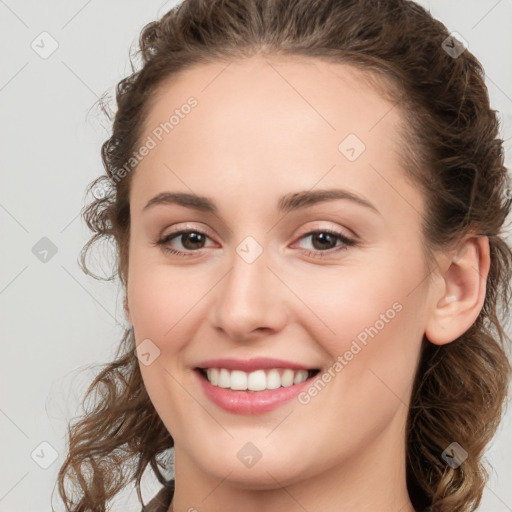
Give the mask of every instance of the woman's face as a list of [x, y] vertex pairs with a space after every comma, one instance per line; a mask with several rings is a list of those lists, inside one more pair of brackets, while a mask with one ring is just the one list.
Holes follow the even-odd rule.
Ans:
[[[271, 488], [349, 466], [354, 477], [379, 466], [373, 462], [391, 450], [398, 466], [402, 465], [409, 398], [428, 315], [429, 291], [420, 228], [424, 205], [420, 191], [410, 185], [398, 163], [400, 112], [365, 83], [354, 68], [314, 60], [253, 58], [241, 62], [206, 64], [187, 71], [160, 88], [146, 120], [139, 153], [141, 159], [132, 181], [128, 285], [128, 305], [139, 353], [143, 379], [152, 402], [176, 443], [176, 464], [195, 472], [230, 481], [248, 488]], [[210, 373], [211, 384], [199, 368], [218, 368]], [[184, 194], [176, 202], [170, 194]], [[321, 196], [333, 190], [330, 200]]]

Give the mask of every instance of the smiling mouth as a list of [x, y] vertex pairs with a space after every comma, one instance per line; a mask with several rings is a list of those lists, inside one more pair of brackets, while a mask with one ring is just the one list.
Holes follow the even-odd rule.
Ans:
[[200, 368], [198, 367], [194, 369], [206, 380], [212, 385], [218, 387], [235, 391], [256, 391], [272, 390], [284, 387], [289, 387], [303, 382], [316, 376], [321, 371], [318, 369], [309, 369], [311, 370], [283, 368], [259, 369], [251, 372], [247, 372], [240, 370], [231, 370], [224, 368]]

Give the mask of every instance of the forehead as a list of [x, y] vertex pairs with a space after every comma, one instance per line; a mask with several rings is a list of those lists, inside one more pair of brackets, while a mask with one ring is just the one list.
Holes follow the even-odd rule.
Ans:
[[[347, 64], [334, 63], [323, 60], [298, 56], [282, 57], [257, 57], [225, 61], [217, 61], [195, 65], [163, 81], [152, 95], [151, 104], [144, 125], [144, 132], [149, 132], [170, 116], [174, 110], [185, 104], [190, 97], [197, 99], [199, 108], [194, 108], [194, 116], [198, 122], [207, 120], [226, 131], [240, 132], [240, 128], [245, 127], [241, 135], [261, 134], [260, 127], [292, 128], [295, 134], [302, 128], [342, 135], [343, 130], [350, 128], [362, 138], [386, 117], [382, 130], [386, 132], [401, 121], [398, 110], [391, 112], [393, 106], [382, 94], [373, 84], [385, 82], [378, 79], [376, 74], [356, 68]], [[182, 123], [180, 130], [186, 136], [188, 122]], [[173, 134], [175, 139], [180, 137], [177, 129]], [[199, 123], [193, 123], [195, 131]]]
[[[343, 185], [367, 195], [390, 186], [396, 189], [377, 201], [392, 207], [399, 195], [415, 193], [399, 189], [406, 186], [397, 156], [402, 143], [400, 133], [402, 120], [399, 109], [370, 84], [366, 73], [346, 64], [337, 64], [310, 58], [265, 58], [260, 56], [247, 59], [196, 65], [163, 82], [154, 94], [140, 140], [154, 139], [155, 146], [139, 164], [133, 182], [134, 199], [138, 200], [168, 188], [189, 189], [202, 194], [208, 184], [222, 185], [223, 191], [239, 196], [242, 191], [252, 191], [251, 197], [258, 197], [259, 191], [272, 189], [278, 196], [293, 189], [309, 189], [321, 181], [321, 186]], [[191, 97], [198, 103], [192, 108], [183, 108]], [[168, 120], [174, 115], [172, 126]]]

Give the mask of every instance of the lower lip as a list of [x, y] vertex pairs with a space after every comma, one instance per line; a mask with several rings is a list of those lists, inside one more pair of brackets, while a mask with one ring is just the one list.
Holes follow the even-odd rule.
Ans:
[[281, 387], [274, 390], [252, 391], [237, 391], [212, 385], [201, 373], [198, 369], [194, 371], [199, 380], [203, 390], [207, 397], [215, 404], [225, 410], [232, 413], [252, 415], [259, 414], [271, 411], [275, 409], [296, 397], [302, 390], [310, 385], [315, 376], [309, 378], [305, 381], [301, 383], [286, 387]]

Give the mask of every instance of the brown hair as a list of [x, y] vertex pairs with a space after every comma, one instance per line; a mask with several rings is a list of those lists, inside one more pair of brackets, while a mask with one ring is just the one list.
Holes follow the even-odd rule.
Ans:
[[[425, 194], [427, 210], [422, 226], [427, 257], [436, 249], [452, 248], [465, 233], [489, 237], [491, 261], [484, 306], [472, 327], [454, 342], [439, 347], [424, 339], [407, 422], [407, 485], [413, 505], [441, 512], [473, 511], [479, 505], [488, 474], [480, 458], [501, 421], [511, 369], [506, 350], [509, 339], [504, 330], [510, 292], [512, 252], [501, 232], [510, 209], [509, 178], [504, 164], [502, 140], [498, 138], [499, 122], [490, 106], [481, 63], [467, 50], [455, 57], [445, 51], [449, 31], [423, 8], [407, 0], [184, 0], [158, 20], [145, 26], [140, 36], [141, 68], [119, 82], [116, 92], [117, 108], [111, 137], [101, 147], [106, 174], [91, 182], [89, 190], [105, 185], [105, 195], [92, 200], [82, 213], [94, 235], [82, 250], [81, 263], [87, 273], [86, 252], [100, 239], [114, 240], [118, 256], [117, 275], [126, 288], [130, 226], [129, 193], [132, 173], [120, 179], [120, 171], [137, 148], [154, 91], [168, 78], [196, 64], [247, 58], [253, 55], [303, 56], [352, 65], [380, 86], [380, 92], [397, 104], [404, 122], [402, 162], [411, 179]], [[81, 419], [69, 427], [69, 453], [58, 474], [59, 492], [69, 511], [105, 511], [107, 502], [134, 479], [141, 503], [140, 479], [149, 464], [162, 485], [169, 485], [159, 468], [165, 468], [173, 440], [155, 410], [143, 383], [136, 356], [132, 329], [126, 329], [114, 361], [106, 366], [91, 384], [83, 402], [94, 392], [98, 395]], [[441, 453], [455, 440], [469, 455], [459, 468], [446, 465]], [[78, 502], [72, 499], [63, 485], [67, 476], [78, 493]]]

